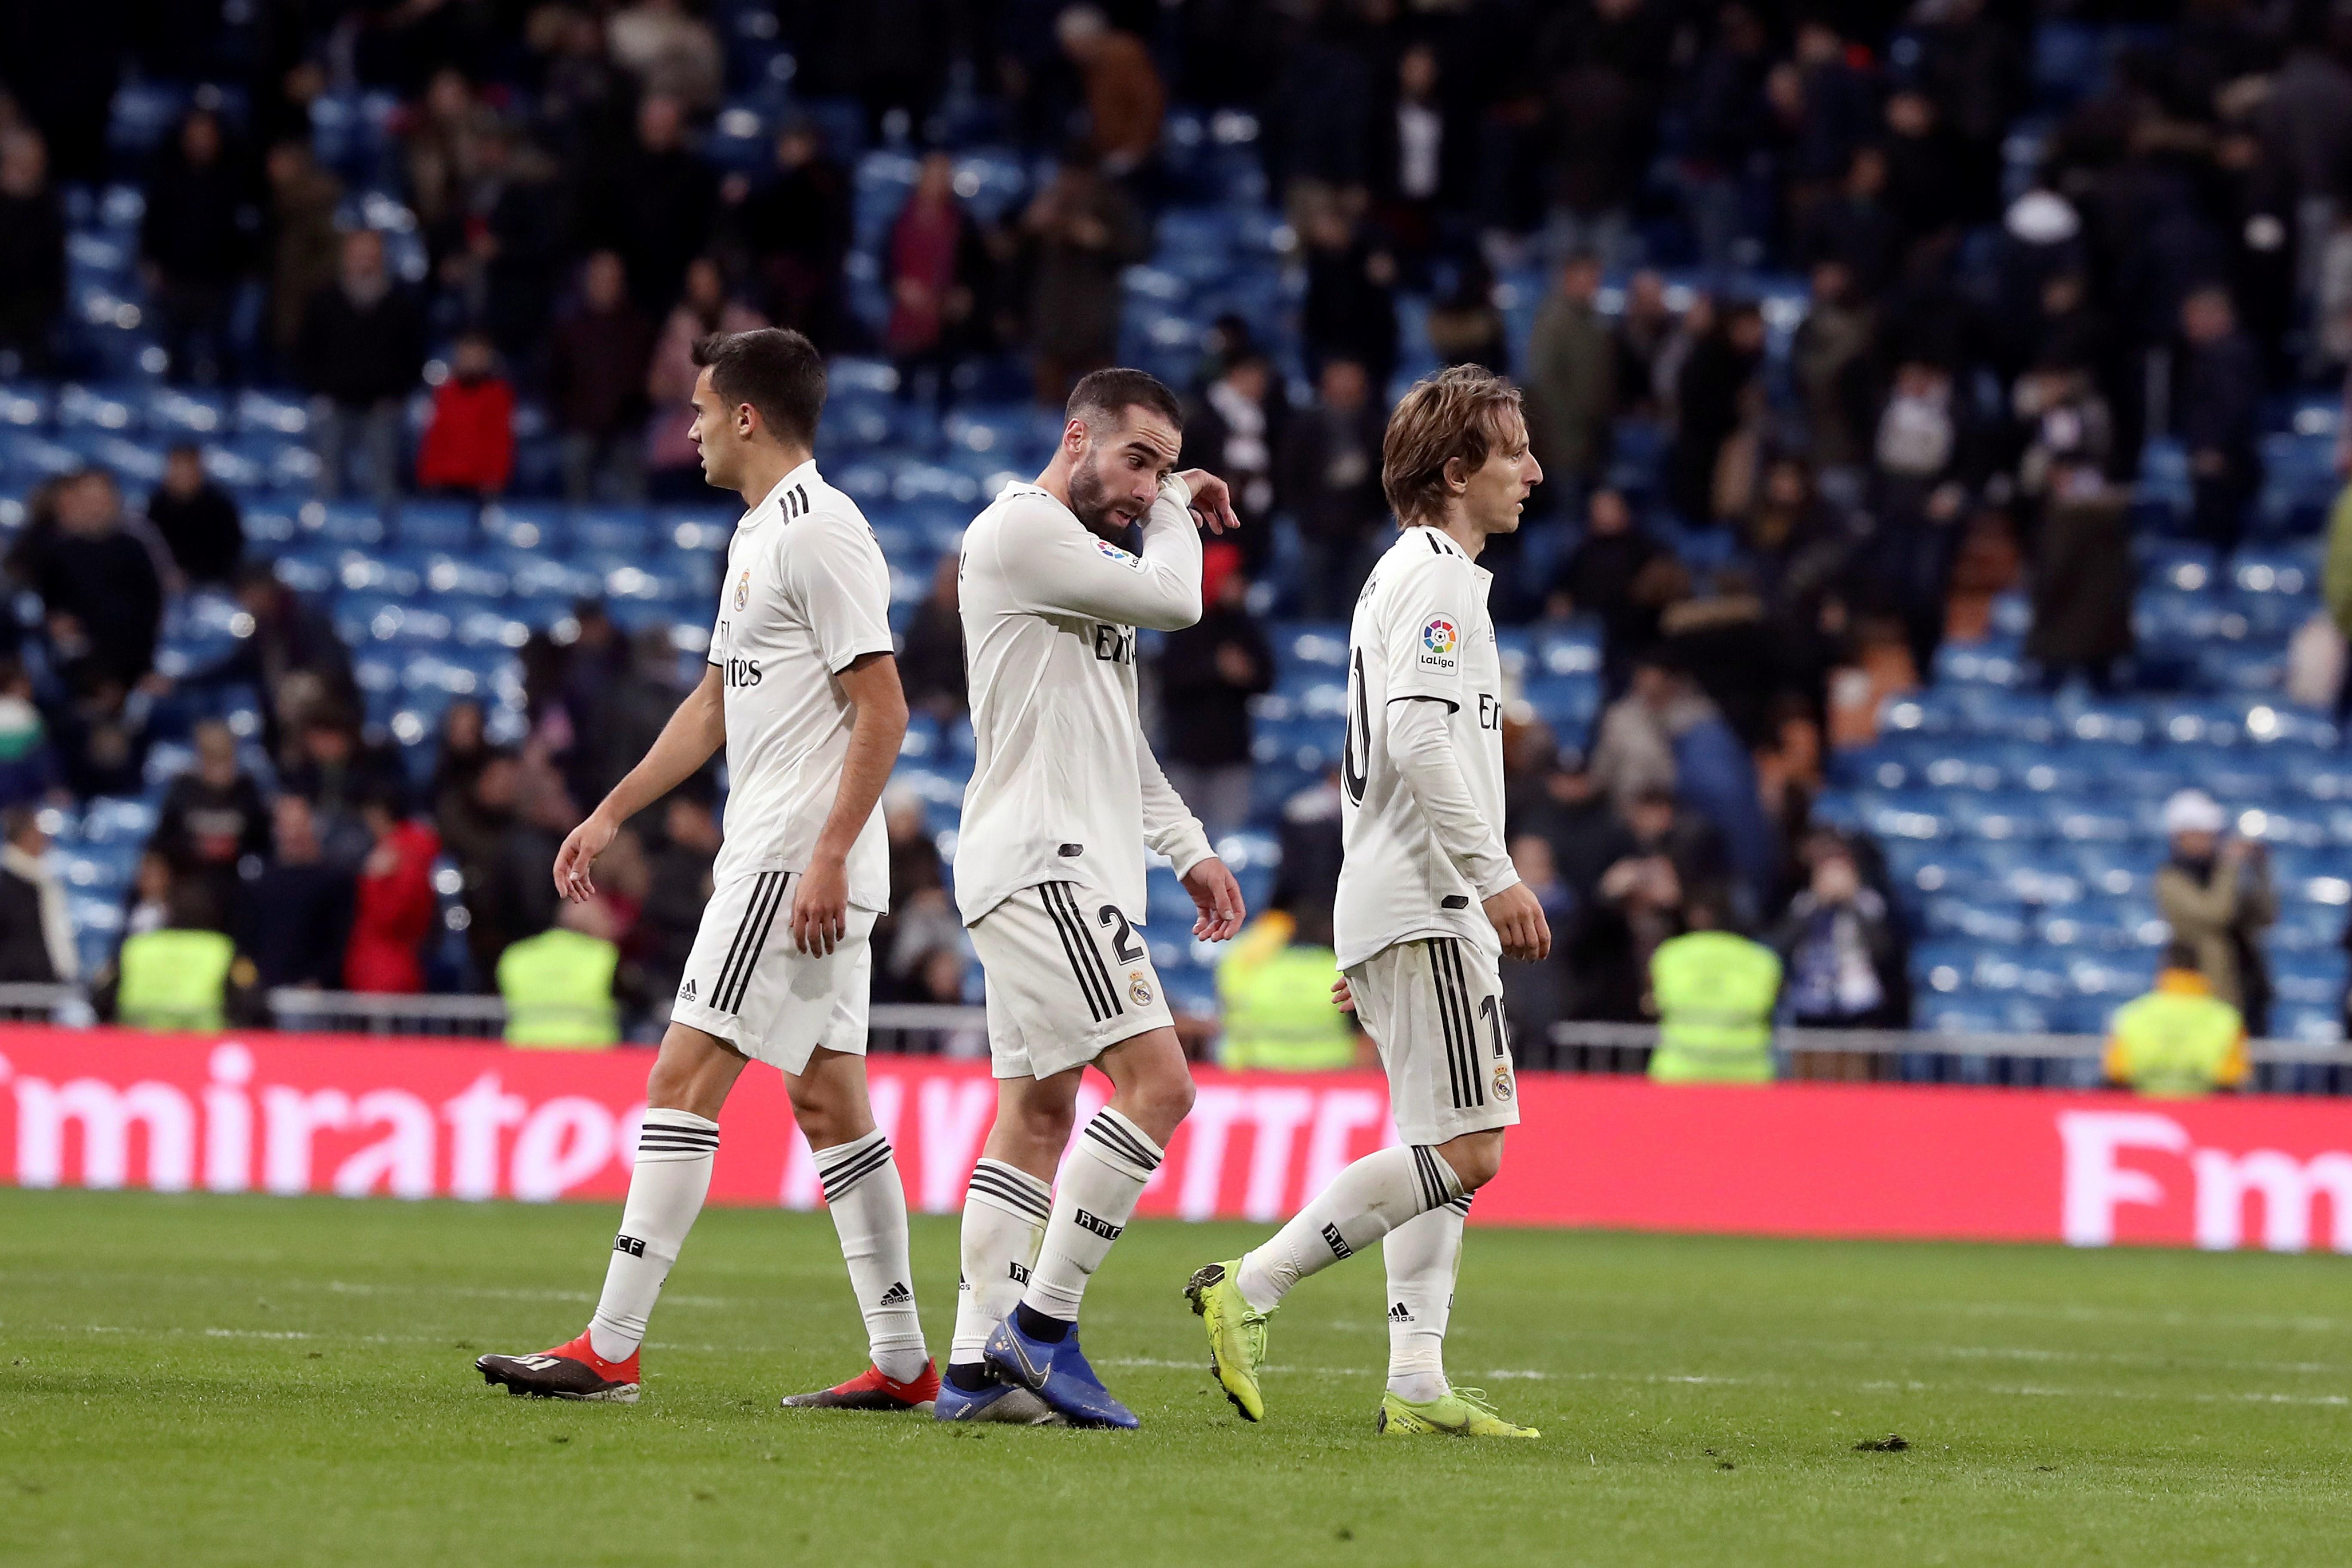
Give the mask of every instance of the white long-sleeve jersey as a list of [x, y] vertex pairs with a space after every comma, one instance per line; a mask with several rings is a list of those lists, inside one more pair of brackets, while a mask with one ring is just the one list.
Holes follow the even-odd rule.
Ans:
[[1139, 925], [1143, 923], [1147, 847], [1169, 857], [1181, 876], [1213, 853], [1203, 828], [1168, 784], [1140, 729], [1138, 704], [1136, 629], [1182, 629], [1200, 618], [1202, 551], [1183, 481], [1171, 477], [1143, 522], [1139, 556], [1099, 538], [1052, 494], [1031, 483], [1010, 483], [965, 532], [960, 569], [960, 596], [976, 747], [953, 862], [961, 918], [971, 925], [1014, 891], [1049, 881], [1072, 880], [1097, 889]]
[[1501, 945], [1482, 901], [1519, 880], [1504, 847], [1501, 673], [1497, 643], [1486, 603], [1491, 579], [1451, 538], [1433, 527], [1408, 527], [1377, 563], [1355, 608], [1350, 636], [1348, 727], [1342, 769], [1342, 864], [1334, 914], [1337, 957], [1349, 967], [1402, 941], [1451, 935], [1498, 954]]

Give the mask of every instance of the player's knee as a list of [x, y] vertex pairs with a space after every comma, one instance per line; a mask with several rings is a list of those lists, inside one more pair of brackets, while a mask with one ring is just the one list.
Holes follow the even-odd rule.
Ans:
[[856, 1125], [862, 1107], [851, 1104], [850, 1098], [835, 1086], [812, 1082], [805, 1079], [789, 1079], [789, 1095], [797, 1123], [814, 1149], [832, 1148], [863, 1135], [864, 1128]]
[[1503, 1140], [1496, 1134], [1474, 1134], [1454, 1140], [1440, 1148], [1439, 1152], [1465, 1192], [1475, 1192], [1489, 1183], [1498, 1174], [1503, 1156]]
[[1034, 1149], [1050, 1150], [1056, 1160], [1066, 1144], [1075, 1126], [1075, 1105], [1060, 1100], [1041, 1098], [1023, 1104], [1018, 1109], [1013, 1129], [1017, 1136]]
[[1192, 1110], [1197, 1091], [1188, 1073], [1181, 1072], [1151, 1077], [1133, 1085], [1118, 1098], [1118, 1109], [1152, 1138], [1164, 1144]]

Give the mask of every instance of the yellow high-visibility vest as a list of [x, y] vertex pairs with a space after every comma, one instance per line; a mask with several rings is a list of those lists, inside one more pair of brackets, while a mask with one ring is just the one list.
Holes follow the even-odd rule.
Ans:
[[1661, 1082], [1769, 1082], [1773, 1077], [1771, 1017], [1781, 983], [1781, 962], [1770, 948], [1729, 932], [1703, 930], [1669, 940], [1655, 950], [1651, 962], [1652, 990], [1659, 1019], [1658, 1041], [1648, 1066], [1651, 1078]]
[[2111, 1074], [2148, 1096], [2183, 1098], [2205, 1095], [2244, 1076], [2240, 1047], [2246, 1030], [2237, 1008], [2207, 992], [2159, 984], [2159, 988], [2126, 1005], [2115, 1016], [2108, 1065]]
[[601, 1048], [615, 1045], [620, 1037], [618, 1008], [612, 991], [620, 952], [612, 942], [558, 927], [509, 945], [499, 957], [497, 980], [509, 1014], [504, 1037], [510, 1045], [548, 1048]]
[[233, 940], [218, 931], [166, 927], [133, 936], [124, 942], [118, 956], [120, 976], [116, 1003], [117, 1021], [127, 1026], [155, 1031], [217, 1031], [225, 1028], [227, 984], [236, 959]]
[[1356, 1059], [1356, 1036], [1348, 1017], [1331, 1002], [1330, 990], [1339, 975], [1336, 953], [1330, 949], [1287, 943], [1267, 955], [1245, 959], [1238, 952], [1218, 969], [1217, 983], [1223, 1013], [1223, 1041], [1219, 1062], [1228, 1068], [1290, 1071], [1338, 1070], [1353, 1066]]

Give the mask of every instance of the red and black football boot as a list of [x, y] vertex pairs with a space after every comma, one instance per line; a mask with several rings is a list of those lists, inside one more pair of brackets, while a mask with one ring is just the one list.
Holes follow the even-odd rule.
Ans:
[[638, 1402], [640, 1392], [639, 1355], [635, 1351], [621, 1362], [607, 1361], [596, 1354], [585, 1331], [570, 1342], [541, 1352], [520, 1355], [485, 1354], [474, 1363], [490, 1385], [505, 1385], [513, 1395], [632, 1404]]
[[786, 1408], [825, 1408], [880, 1412], [912, 1412], [931, 1415], [941, 1384], [935, 1364], [928, 1360], [918, 1377], [903, 1382], [889, 1379], [873, 1365], [856, 1378], [825, 1390], [784, 1396], [780, 1403]]

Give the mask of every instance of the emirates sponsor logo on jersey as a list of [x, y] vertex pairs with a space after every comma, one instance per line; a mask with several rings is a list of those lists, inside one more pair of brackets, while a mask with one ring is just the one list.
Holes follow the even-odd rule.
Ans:
[[747, 567], [740, 576], [732, 595], [732, 605], [735, 611], [741, 612], [747, 608], [751, 584], [751, 573]]
[[1426, 622], [1421, 633], [1423, 650], [1419, 657], [1419, 663], [1423, 668], [1451, 671], [1456, 667], [1454, 653], [1459, 642], [1458, 629], [1451, 619], [1438, 616]]

